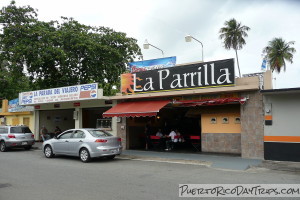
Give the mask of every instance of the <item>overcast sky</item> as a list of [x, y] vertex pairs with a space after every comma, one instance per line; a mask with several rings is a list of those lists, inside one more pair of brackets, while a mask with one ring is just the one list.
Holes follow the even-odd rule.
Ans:
[[[71, 17], [83, 24], [95, 26], [104, 26], [112, 28], [116, 31], [126, 32], [129, 37], [137, 39], [145, 60], [159, 58], [163, 55], [156, 49], [151, 47], [147, 50], [143, 49], [143, 44], [146, 38], [149, 43], [163, 50], [166, 57], [173, 56], [177, 56], [177, 64], [201, 61], [201, 45], [195, 41], [188, 43], [185, 42], [184, 38], [188, 33], [202, 42], [204, 46], [204, 61], [210, 61], [231, 58], [235, 58], [235, 54], [234, 50], [225, 50], [219, 37], [219, 29], [224, 26], [224, 22], [232, 18], [251, 28], [246, 39], [247, 43], [242, 50], [238, 51], [241, 71], [242, 74], [261, 72], [262, 54], [262, 49], [275, 37], [281, 37], [287, 41], [296, 41], [295, 45], [296, 51], [293, 64], [287, 63], [287, 71], [280, 74], [272, 73], [276, 79], [272, 84], [277, 88], [300, 87], [300, 1], [294, 0], [283, 0], [279, 1], [265, 0], [105, 0], [46, 0], [16, 0], [17, 6], [28, 5], [38, 10], [39, 19], [44, 21], [59, 20], [60, 16]], [[0, 0], [0, 7], [8, 5], [11, 0]]]

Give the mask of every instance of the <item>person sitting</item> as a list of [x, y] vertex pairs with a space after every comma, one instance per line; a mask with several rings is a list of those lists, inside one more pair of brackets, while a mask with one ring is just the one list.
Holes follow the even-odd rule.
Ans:
[[169, 138], [171, 139], [166, 141], [166, 147], [168, 147], [164, 150], [168, 151], [172, 149], [173, 147], [173, 143], [176, 135], [176, 131], [175, 133], [174, 129], [171, 129], [171, 131], [168, 136], [165, 137]]
[[176, 134], [176, 136], [175, 136], [174, 140], [175, 144], [177, 142], [184, 142], [184, 140], [183, 135], [182, 137], [180, 133], [176, 128], [176, 132], [175, 130]]
[[40, 131], [40, 134], [42, 141], [45, 141], [51, 138], [50, 137], [48, 134], [48, 131], [44, 125], [43, 125]]
[[163, 135], [162, 130], [160, 129], [158, 129], [158, 133], [157, 131], [156, 136], [161, 137], [162, 139]]
[[56, 127], [54, 131], [54, 135], [57, 136], [62, 132], [60, 128], [57, 126]]

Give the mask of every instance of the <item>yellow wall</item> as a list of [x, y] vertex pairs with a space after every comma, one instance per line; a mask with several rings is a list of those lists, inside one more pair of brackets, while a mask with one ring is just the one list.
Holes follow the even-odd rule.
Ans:
[[[226, 114], [222, 113], [223, 114], [202, 114], [201, 117], [202, 133], [241, 133], [241, 128], [240, 124], [235, 123], [235, 119], [236, 117], [240, 117], [240, 114], [238, 113], [230, 113]], [[226, 116], [229, 120], [227, 124], [222, 123], [222, 119]], [[213, 117], [217, 119], [216, 123], [214, 124], [211, 123], [211, 118], [213, 118]]]
[[2, 100], [2, 111], [0, 114], [1, 115], [3, 115], [6, 119], [6, 124], [4, 125], [26, 125], [31, 129], [29, 130], [34, 131], [35, 124], [34, 120], [34, 116], [33, 112], [28, 111], [22, 112], [8, 112], [8, 100], [4, 99], [6, 100]]
[[[32, 114], [30, 115], [11, 115], [5, 116], [6, 118], [6, 124], [9, 125], [27, 125], [26, 122], [26, 118], [29, 118], [29, 127], [31, 131], [34, 131], [34, 115]], [[24, 119], [25, 117], [25, 121]]]
[[2, 102], [2, 113], [8, 112], [8, 100], [7, 99], [3, 99]]

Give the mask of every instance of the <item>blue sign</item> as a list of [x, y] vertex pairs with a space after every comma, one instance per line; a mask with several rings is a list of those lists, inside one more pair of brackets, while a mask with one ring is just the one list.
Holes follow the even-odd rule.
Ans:
[[261, 66], [261, 70], [266, 70], [267, 66], [267, 62], [266, 59], [263, 59], [262, 65]]
[[165, 58], [162, 58], [158, 59], [148, 60], [133, 62], [129, 63], [130, 68], [132, 73], [135, 72], [146, 71], [156, 69], [160, 69], [165, 68], [172, 67], [176, 65], [176, 57], [169, 57]]
[[19, 105], [19, 100], [18, 98], [16, 99], [10, 100], [9, 103], [8, 108], [8, 112], [18, 112], [33, 111], [33, 107], [31, 106], [25, 106]]

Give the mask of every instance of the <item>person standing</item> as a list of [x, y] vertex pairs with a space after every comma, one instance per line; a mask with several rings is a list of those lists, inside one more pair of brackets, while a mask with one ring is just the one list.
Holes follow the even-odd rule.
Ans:
[[150, 121], [148, 121], [145, 127], [145, 141], [146, 143], [145, 150], [148, 150], [149, 149], [150, 141], [151, 130]]

